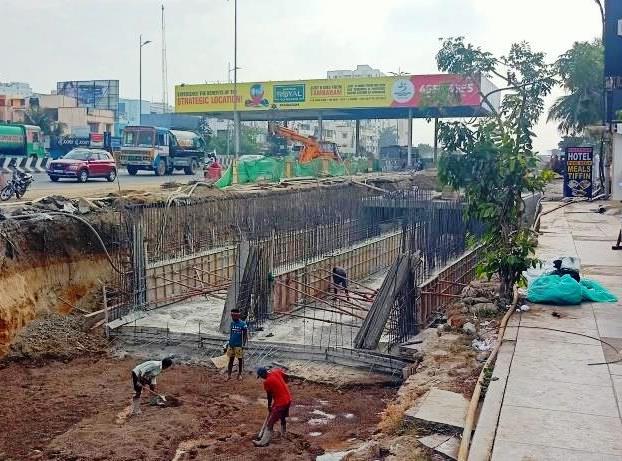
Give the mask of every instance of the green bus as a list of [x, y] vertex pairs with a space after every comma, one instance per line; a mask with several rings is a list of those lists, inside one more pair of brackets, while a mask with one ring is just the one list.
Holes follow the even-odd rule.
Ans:
[[42, 158], [46, 156], [43, 139], [40, 127], [36, 126], [19, 124], [6, 124], [0, 123], [0, 157], [27, 157]]

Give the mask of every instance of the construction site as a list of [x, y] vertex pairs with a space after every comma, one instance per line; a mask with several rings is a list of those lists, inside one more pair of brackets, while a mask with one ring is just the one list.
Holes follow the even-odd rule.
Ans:
[[[434, 174], [423, 173], [379, 174], [229, 187], [223, 190], [197, 184], [157, 193], [120, 192], [95, 200], [48, 197], [5, 211], [0, 227], [2, 282], [0, 286], [0, 377], [6, 388], [0, 400], [4, 420], [14, 421], [0, 436], [0, 459], [175, 459], [243, 460], [255, 459], [441, 459], [444, 455], [412, 437], [408, 409], [431, 389], [469, 398], [485, 359], [473, 347], [469, 327], [492, 342], [496, 334], [495, 283], [474, 281], [479, 249], [468, 245], [469, 238], [483, 231], [479, 223], [465, 219], [460, 198], [438, 192]], [[279, 367], [288, 371], [293, 401], [287, 438], [276, 436], [268, 449], [254, 447], [251, 441], [264, 420], [266, 401], [261, 381], [254, 378], [258, 366]], [[176, 365], [157, 380], [169, 403], [150, 407], [144, 396], [142, 417], [131, 416], [130, 370], [142, 360], [171, 357]], [[249, 328], [242, 379], [227, 381], [223, 346], [228, 340], [231, 309], [238, 309]], [[332, 272], [338, 266], [347, 272], [347, 290], [335, 284]], [[527, 216], [535, 217], [539, 196], [526, 197]], [[407, 383], [415, 389], [405, 402], [399, 388]], [[427, 425], [417, 425], [417, 436], [435, 432]]]

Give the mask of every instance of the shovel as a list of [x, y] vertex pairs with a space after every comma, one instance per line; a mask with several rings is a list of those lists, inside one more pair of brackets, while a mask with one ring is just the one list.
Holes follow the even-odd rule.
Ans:
[[263, 436], [268, 420], [269, 416], [270, 418], [270, 412], [266, 417], [260, 431], [256, 437], [255, 440], [261, 440]]
[[155, 392], [148, 387], [143, 387], [149, 392], [159, 398], [164, 402], [166, 402], [167, 401], [165, 396], [163, 395], [161, 395]]

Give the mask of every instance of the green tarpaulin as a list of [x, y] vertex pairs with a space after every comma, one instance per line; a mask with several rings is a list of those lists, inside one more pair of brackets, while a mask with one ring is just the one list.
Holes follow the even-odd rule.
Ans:
[[[295, 160], [271, 158], [267, 158], [238, 162], [238, 184], [254, 183], [260, 181], [277, 182], [288, 177], [311, 177], [334, 176], [342, 176], [367, 172], [369, 167], [369, 161], [365, 159], [349, 160], [342, 162], [318, 159], [302, 164]], [[233, 181], [232, 167], [229, 167], [214, 185], [219, 188], [231, 186]], [[377, 161], [373, 166], [378, 167]]]

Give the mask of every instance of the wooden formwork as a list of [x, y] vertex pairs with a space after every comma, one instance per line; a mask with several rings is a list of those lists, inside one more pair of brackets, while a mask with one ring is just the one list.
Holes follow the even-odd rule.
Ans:
[[382, 269], [391, 265], [401, 251], [402, 231], [384, 235], [358, 244], [329, 256], [323, 257], [284, 271], [275, 274], [275, 282], [273, 286], [272, 307], [273, 312], [289, 312], [305, 297], [324, 298], [331, 288], [331, 269], [336, 266], [343, 267], [351, 280], [361, 280]]
[[236, 246], [228, 246], [196, 254], [190, 257], [180, 258], [149, 264], [146, 270], [146, 280], [147, 304], [151, 309], [198, 294], [226, 289], [229, 285], [235, 269], [235, 260]]

